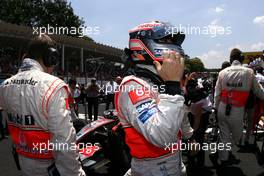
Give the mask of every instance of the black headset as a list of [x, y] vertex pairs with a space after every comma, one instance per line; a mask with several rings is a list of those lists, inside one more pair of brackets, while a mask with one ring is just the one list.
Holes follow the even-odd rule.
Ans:
[[46, 51], [44, 52], [43, 57], [43, 62], [46, 67], [56, 66], [59, 62], [59, 53], [57, 49], [53, 47], [48, 47]]

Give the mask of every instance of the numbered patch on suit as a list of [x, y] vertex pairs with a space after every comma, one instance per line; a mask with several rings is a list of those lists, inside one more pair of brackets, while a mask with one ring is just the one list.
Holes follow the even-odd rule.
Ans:
[[137, 88], [139, 89], [135, 89], [129, 92], [129, 96], [131, 100], [134, 105], [144, 100], [149, 99], [151, 98], [151, 94], [150, 91], [149, 91], [144, 88]]

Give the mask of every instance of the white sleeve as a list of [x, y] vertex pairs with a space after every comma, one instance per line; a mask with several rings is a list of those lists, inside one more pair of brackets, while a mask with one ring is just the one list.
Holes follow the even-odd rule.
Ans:
[[181, 128], [183, 137], [185, 139], [189, 139], [193, 134], [193, 130], [190, 124], [190, 122], [188, 118], [188, 113], [186, 105], [185, 108], [186, 109], [184, 115], [182, 122]]
[[4, 104], [3, 90], [3, 87], [4, 83], [3, 81], [0, 85], [0, 107], [3, 108]]
[[257, 80], [255, 76], [252, 76], [252, 89], [255, 95], [262, 100], [264, 99], [264, 90], [261, 85]]
[[52, 98], [49, 105], [48, 118], [48, 130], [52, 133], [52, 137], [51, 142], [55, 144], [60, 144], [64, 146], [71, 146], [69, 147], [61, 147], [54, 151], [53, 152], [55, 160], [55, 164], [60, 174], [64, 176], [81, 176], [86, 175], [82, 169], [79, 161], [78, 160], [79, 156], [78, 155], [78, 151], [74, 147], [76, 140], [76, 134], [75, 130], [71, 121], [70, 112], [69, 108], [67, 108], [66, 99], [68, 98], [68, 94], [64, 88], [61, 88]]
[[173, 96], [165, 94], [160, 94], [157, 96], [151, 96], [141, 101], [136, 102], [132, 100], [128, 92], [121, 92], [119, 98], [120, 108], [123, 114], [127, 119], [128, 122], [140, 133], [151, 143], [159, 147], [166, 147], [166, 144], [173, 143], [177, 142], [177, 136], [178, 132], [181, 127], [182, 121], [184, 114], [184, 99], [182, 96], [178, 95]]

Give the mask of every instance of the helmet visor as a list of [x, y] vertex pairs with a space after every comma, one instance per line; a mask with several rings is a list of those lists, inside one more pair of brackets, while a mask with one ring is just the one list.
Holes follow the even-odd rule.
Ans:
[[185, 38], [185, 34], [180, 31], [178, 31], [178, 29], [169, 23], [161, 23], [161, 25], [158, 25], [152, 28], [151, 31], [151, 35], [147, 37], [156, 40], [158, 40], [164, 38], [171, 38], [174, 44], [181, 45], [183, 42]]

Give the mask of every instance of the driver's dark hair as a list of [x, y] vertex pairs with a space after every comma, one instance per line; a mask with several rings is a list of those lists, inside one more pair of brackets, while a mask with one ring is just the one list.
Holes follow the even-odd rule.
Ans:
[[226, 61], [225, 60], [222, 64], [221, 69], [222, 70], [230, 66], [231, 66], [230, 62]]
[[56, 45], [56, 44], [48, 35], [44, 34], [37, 36], [31, 39], [31, 40], [28, 45], [27, 50], [27, 57], [30, 57], [32, 59], [44, 59], [45, 55], [47, 55], [48, 49], [48, 48], [57, 46]]
[[231, 63], [236, 60], [240, 62], [241, 63], [244, 61], [244, 57], [242, 55], [242, 51], [236, 48], [235, 48], [231, 50], [230, 55], [230, 63]]

